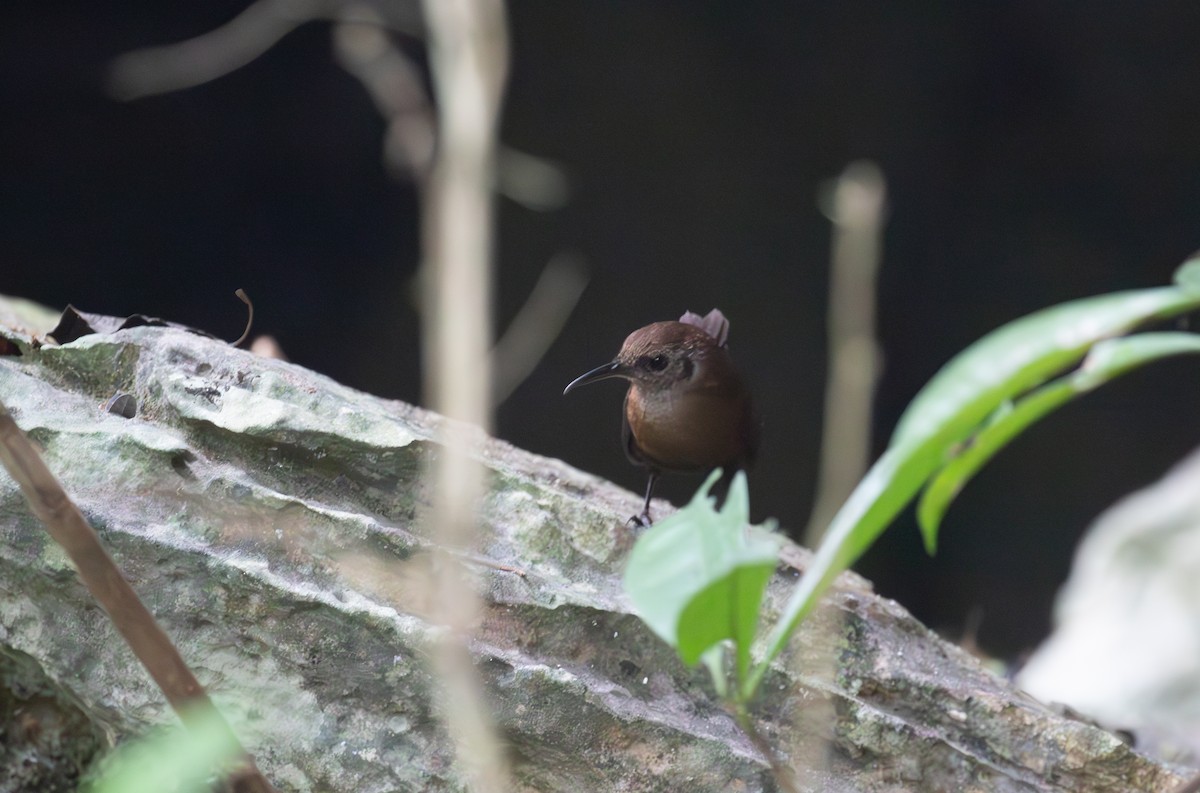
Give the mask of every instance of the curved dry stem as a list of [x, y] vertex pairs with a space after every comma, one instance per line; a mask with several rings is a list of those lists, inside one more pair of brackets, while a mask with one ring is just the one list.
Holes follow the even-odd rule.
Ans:
[[98, 536], [46, 465], [33, 445], [17, 425], [4, 405], [0, 403], [0, 461], [20, 487], [31, 509], [53, 539], [66, 551], [91, 594], [104, 609], [133, 652], [158, 686], [186, 727], [196, 715], [203, 713], [206, 723], [225, 725], [230, 746], [237, 746], [245, 766], [235, 774], [234, 783], [237, 790], [247, 793], [267, 793], [275, 790], [260, 773], [169, 638], [137, 595], [103, 546]]
[[235, 296], [247, 306], [248, 312], [246, 324], [243, 332], [239, 338], [230, 345], [234, 347], [240, 347], [248, 337], [252, 328], [254, 313], [253, 303], [243, 289], [239, 288], [235, 292]]

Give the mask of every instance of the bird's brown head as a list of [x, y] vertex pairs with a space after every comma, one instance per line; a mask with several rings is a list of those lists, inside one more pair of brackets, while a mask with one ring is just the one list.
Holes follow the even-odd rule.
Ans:
[[702, 361], [711, 352], [721, 347], [719, 340], [697, 325], [680, 321], [664, 321], [651, 324], [634, 331], [626, 339], [614, 360], [588, 372], [571, 382], [564, 390], [564, 394], [580, 386], [610, 378], [626, 379], [646, 392], [665, 391], [690, 382], [695, 378]]

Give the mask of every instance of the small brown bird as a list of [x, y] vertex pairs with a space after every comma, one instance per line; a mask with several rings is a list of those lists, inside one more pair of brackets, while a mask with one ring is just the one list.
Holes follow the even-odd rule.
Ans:
[[615, 359], [576, 378], [564, 389], [564, 395], [579, 386], [613, 377], [630, 381], [624, 404], [623, 445], [630, 461], [647, 469], [649, 474], [643, 511], [630, 519], [640, 525], [650, 525], [650, 502], [657, 477], [664, 472], [709, 471], [721, 466], [727, 479], [738, 469], [751, 466], [759, 446], [759, 424], [748, 390], [727, 349], [729, 323], [721, 311], [715, 308], [703, 317], [688, 311], [677, 321], [656, 322], [634, 331], [626, 339]]

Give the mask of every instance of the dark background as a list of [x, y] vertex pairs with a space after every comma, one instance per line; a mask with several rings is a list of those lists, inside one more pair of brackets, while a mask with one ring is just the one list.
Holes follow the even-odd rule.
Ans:
[[[731, 318], [733, 352], [753, 383], [766, 425], [764, 450], [751, 482], [755, 513], [803, 528], [812, 496], [821, 416], [829, 229], [815, 202], [820, 185], [858, 157], [877, 160], [889, 181], [890, 212], [881, 282], [880, 333], [887, 357], [874, 426], [879, 451], [908, 400], [948, 357], [999, 324], [1052, 303], [1105, 291], [1160, 285], [1200, 243], [1200, 7], [1187, 2], [952, 3], [512, 1], [510, 9], [514, 59], [503, 136], [507, 145], [562, 163], [573, 186], [568, 206], [545, 214], [501, 201], [497, 316], [501, 326], [513, 316], [551, 255], [574, 250], [591, 265], [591, 282], [570, 324], [532, 377], [499, 409], [498, 435], [640, 490], [644, 479], [626, 464], [617, 442], [621, 388], [611, 382], [561, 398], [570, 378], [611, 358], [627, 332], [645, 323], [719, 305]], [[333, 61], [327, 24], [309, 23], [251, 65], [205, 86], [124, 105], [105, 96], [105, 64], [126, 50], [195, 36], [232, 18], [244, 2], [5, 5], [0, 17], [0, 292], [112, 314], [150, 313], [236, 337], [245, 313], [230, 293], [243, 286], [257, 301], [257, 332], [274, 334], [293, 360], [373, 393], [417, 402], [420, 394], [417, 322], [410, 281], [415, 268], [417, 207], [411, 186], [388, 179], [380, 163], [383, 123], [359, 83]], [[1156, 364], [1054, 415], [1006, 451], [971, 485], [948, 515], [937, 559], [925, 558], [910, 516], [891, 529], [857, 567], [932, 626], [955, 635], [978, 608], [984, 649], [1014, 657], [1041, 637], [1075, 543], [1089, 520], [1123, 494], [1155, 478], [1200, 441], [1195, 360]], [[678, 504], [698, 483], [685, 478], [663, 488]]]

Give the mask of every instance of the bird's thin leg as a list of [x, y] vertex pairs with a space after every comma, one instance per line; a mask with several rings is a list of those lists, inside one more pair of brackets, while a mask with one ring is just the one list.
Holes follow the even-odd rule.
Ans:
[[650, 470], [645, 496], [644, 506], [641, 514], [630, 517], [630, 522], [640, 527], [646, 527], [652, 525], [653, 521], [650, 515], [650, 505], [654, 486], [658, 477], [658, 473]]

